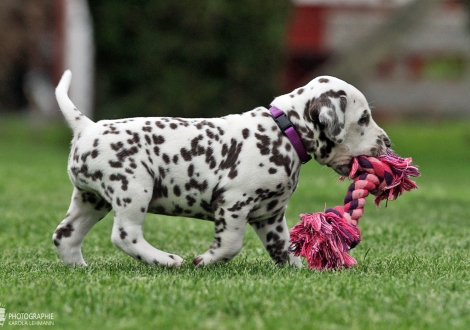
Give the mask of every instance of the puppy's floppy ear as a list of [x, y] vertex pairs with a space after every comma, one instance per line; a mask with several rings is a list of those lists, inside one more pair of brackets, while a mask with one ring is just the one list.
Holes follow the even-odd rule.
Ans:
[[344, 91], [334, 92], [329, 90], [329, 92], [322, 94], [319, 98], [315, 99], [314, 109], [317, 110], [319, 122], [325, 126], [324, 132], [329, 139], [338, 144], [343, 142], [346, 134], [345, 125], [345, 112], [347, 104], [347, 100]]

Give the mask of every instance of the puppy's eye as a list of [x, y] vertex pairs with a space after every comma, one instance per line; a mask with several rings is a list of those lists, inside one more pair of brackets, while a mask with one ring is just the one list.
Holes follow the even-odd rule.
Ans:
[[367, 125], [369, 123], [370, 119], [370, 118], [369, 114], [365, 114], [359, 119], [358, 124], [361, 125]]

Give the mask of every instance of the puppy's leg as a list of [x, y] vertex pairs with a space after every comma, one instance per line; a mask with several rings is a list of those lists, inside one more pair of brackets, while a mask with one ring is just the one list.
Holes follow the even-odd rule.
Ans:
[[65, 219], [58, 226], [53, 235], [53, 240], [56, 247], [62, 260], [67, 264], [82, 265], [87, 266], [82, 256], [81, 250], [81, 246], [84, 238], [90, 229], [111, 210], [111, 206], [101, 197], [91, 192], [80, 191], [75, 188], [73, 192], [71, 203]]
[[111, 238], [113, 244], [135, 259], [150, 264], [165, 266], [180, 266], [184, 260], [181, 257], [156, 249], [145, 240], [142, 229], [146, 213], [146, 207], [148, 204], [149, 196], [141, 195], [134, 193], [131, 198], [124, 199], [117, 205], [113, 205], [114, 213], [114, 223]]
[[231, 260], [239, 253], [242, 248], [246, 225], [246, 216], [245, 212], [230, 212], [223, 208], [219, 208], [215, 213], [216, 219], [214, 222], [215, 226], [215, 234], [213, 243], [208, 251], [203, 254], [198, 256], [193, 259], [193, 264], [197, 266], [202, 266], [220, 262], [225, 262]]
[[286, 222], [285, 215], [283, 214], [280, 216], [274, 217], [265, 221], [252, 223], [250, 224], [265, 247], [271, 258], [276, 264], [283, 265], [287, 263], [299, 267], [303, 267], [300, 258], [295, 256], [289, 251], [290, 239], [289, 231]]

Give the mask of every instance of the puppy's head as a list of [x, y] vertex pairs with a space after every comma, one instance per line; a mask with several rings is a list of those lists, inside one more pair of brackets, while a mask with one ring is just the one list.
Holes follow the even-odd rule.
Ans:
[[308, 151], [320, 164], [329, 166], [341, 175], [348, 175], [351, 169], [351, 161], [353, 157], [361, 155], [372, 156], [377, 156], [384, 153], [391, 144], [390, 140], [384, 131], [374, 122], [368, 102], [362, 93], [353, 86], [337, 78], [326, 76], [316, 78], [305, 86], [296, 90], [292, 93], [281, 96], [275, 99], [272, 104], [283, 110], [293, 122], [303, 141]]

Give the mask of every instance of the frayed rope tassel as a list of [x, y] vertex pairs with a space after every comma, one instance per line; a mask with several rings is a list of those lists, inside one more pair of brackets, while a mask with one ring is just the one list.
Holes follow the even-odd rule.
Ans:
[[321, 270], [326, 269], [339, 269], [343, 267], [347, 268], [357, 264], [356, 260], [347, 252], [361, 242], [361, 236], [358, 226], [358, 222], [364, 211], [365, 199], [370, 193], [376, 196], [374, 202], [378, 207], [382, 200], [394, 200], [404, 192], [419, 188], [408, 176], [420, 177], [417, 166], [411, 164], [412, 158], [401, 158], [388, 148], [387, 153], [376, 158], [363, 156], [355, 157], [352, 162], [352, 167], [349, 178], [354, 181], [349, 187], [342, 206], [336, 206], [325, 211], [312, 214], [300, 214], [301, 221], [290, 230], [290, 250], [296, 256], [305, 256], [309, 268]]

